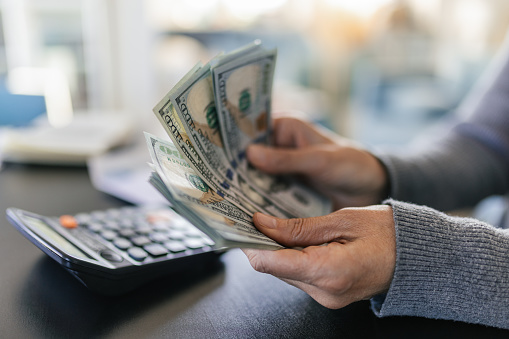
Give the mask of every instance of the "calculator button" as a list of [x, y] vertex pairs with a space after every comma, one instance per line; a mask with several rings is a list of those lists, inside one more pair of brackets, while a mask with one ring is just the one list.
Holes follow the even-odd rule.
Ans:
[[200, 248], [204, 246], [204, 242], [200, 239], [190, 238], [184, 240], [184, 243], [188, 248], [192, 249], [196, 249]]
[[101, 223], [95, 222], [91, 222], [87, 224], [86, 224], [88, 229], [91, 231], [96, 233], [102, 230], [103, 230], [103, 225]]
[[133, 228], [135, 225], [132, 219], [123, 218], [119, 220], [119, 222], [120, 226], [124, 228]]
[[120, 227], [117, 222], [109, 220], [110, 221], [105, 221], [104, 224], [107, 229], [114, 230], [119, 230], [120, 228]]
[[106, 216], [106, 212], [102, 211], [94, 211], [90, 213], [91, 217], [97, 220], [102, 220]]
[[143, 225], [138, 227], [137, 228], [136, 226], [135, 231], [141, 234], [145, 234], [146, 235], [151, 233], [152, 232], [152, 228], [148, 226]]
[[132, 258], [138, 261], [142, 261], [144, 259], [148, 256], [147, 251], [146, 253], [143, 249], [136, 247], [132, 247], [127, 250], [127, 252], [131, 258]]
[[69, 215], [61, 215], [59, 219], [61, 225], [65, 228], [70, 228], [68, 229], [75, 228], [78, 226], [78, 222], [73, 216]]
[[103, 238], [110, 241], [114, 239], [116, 237], [116, 233], [112, 231], [106, 230], [104, 232], [103, 230], [100, 234]]
[[172, 230], [168, 232], [169, 239], [170, 238], [174, 240], [181, 240], [185, 239], [185, 235], [182, 231]]
[[136, 234], [133, 229], [122, 229], [118, 231], [119, 235], [123, 236], [124, 237], [131, 237], [135, 235]]
[[169, 228], [169, 224], [167, 222], [163, 222], [159, 221], [155, 223], [154, 222], [153, 226], [152, 226], [154, 230], [159, 231], [167, 231]]
[[128, 240], [124, 238], [117, 238], [113, 240], [113, 243], [116, 247], [120, 249], [125, 250], [132, 246], [132, 243]]
[[173, 220], [173, 222], [171, 226], [171, 228], [178, 230], [184, 230], [188, 229], [189, 225], [189, 224], [186, 220], [182, 219], [175, 219], [177, 220]]
[[213, 246], [215, 244], [214, 241], [213, 242], [210, 238], [206, 237], [202, 237], [202, 239], [201, 239], [204, 243], [205, 244], [211, 246]]
[[135, 224], [142, 225], [146, 225], [150, 224], [147, 220], [146, 216], [142, 215], [134, 215], [130, 218], [134, 221]]
[[184, 251], [187, 249], [181, 242], [173, 241], [169, 241], [164, 243], [164, 246], [172, 252], [176, 253]]
[[120, 255], [109, 250], [104, 250], [100, 252], [101, 257], [111, 262], [119, 262], [123, 261], [123, 259]]
[[157, 242], [161, 242], [161, 243], [166, 241], [170, 239], [168, 237], [166, 234], [157, 232], [155, 233], [154, 233], [149, 236], [152, 241]]
[[131, 240], [135, 245], [139, 246], [143, 246], [148, 244], [151, 243], [150, 239], [145, 236], [138, 236], [131, 238]]
[[81, 224], [85, 224], [90, 222], [92, 219], [90, 215], [86, 213], [80, 213], [76, 215], [75, 216], [76, 220]]
[[164, 255], [168, 253], [168, 251], [166, 248], [159, 244], [151, 244], [143, 247], [145, 251], [147, 251], [150, 255], [155, 256], [159, 256]]
[[201, 238], [203, 235], [203, 233], [197, 229], [195, 228], [190, 228], [186, 230], [185, 233], [187, 236], [192, 237]]
[[107, 217], [112, 218], [119, 218], [121, 215], [121, 213], [119, 209], [112, 208], [105, 211], [107, 216]]
[[173, 219], [174, 215], [170, 213], [168, 214], [169, 211], [161, 210], [157, 210], [155, 211], [149, 211], [146, 215], [147, 220], [151, 223], [163, 222], [167, 222]]

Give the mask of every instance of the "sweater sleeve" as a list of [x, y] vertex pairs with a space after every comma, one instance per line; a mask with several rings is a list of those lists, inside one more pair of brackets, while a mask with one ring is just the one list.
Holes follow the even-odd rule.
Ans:
[[378, 295], [371, 300], [373, 309], [379, 317], [392, 316], [415, 316], [438, 319], [455, 320], [509, 329], [509, 230], [498, 229], [474, 219], [466, 218], [452, 217], [430, 208], [391, 200], [385, 201], [392, 206], [396, 228], [397, 257], [395, 271], [390, 288], [386, 295]]
[[451, 133], [450, 135], [423, 151], [405, 155], [387, 154], [376, 154], [386, 168], [390, 179], [390, 197], [395, 199], [432, 207], [444, 211], [473, 206], [486, 197], [497, 194], [505, 194], [509, 189], [509, 168], [505, 165], [503, 160], [477, 141], [456, 133]]

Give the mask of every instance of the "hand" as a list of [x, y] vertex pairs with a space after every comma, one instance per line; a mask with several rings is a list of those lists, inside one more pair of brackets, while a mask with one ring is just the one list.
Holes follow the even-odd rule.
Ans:
[[369, 298], [377, 294], [387, 291], [392, 280], [396, 258], [396, 250], [395, 231], [392, 208], [386, 204], [361, 208], [350, 208], [342, 209], [325, 216], [303, 219], [280, 219], [258, 213], [254, 214], [254, 223], [260, 231], [283, 245], [290, 247], [305, 247], [301, 250], [293, 249], [285, 249], [274, 251], [265, 250], [243, 249], [254, 269], [260, 272], [271, 274], [304, 291], [321, 304], [329, 308], [341, 308], [355, 301]]
[[349, 140], [338, 136], [298, 119], [290, 118], [280, 118], [274, 120], [274, 142], [276, 147], [270, 147], [259, 145], [251, 145], [247, 150], [247, 157], [254, 166], [265, 172], [273, 174], [293, 174], [302, 175], [307, 183], [312, 187], [332, 199], [335, 209], [352, 206], [364, 206], [378, 203], [385, 198], [388, 185], [387, 173], [385, 169], [375, 156], [359, 147]]

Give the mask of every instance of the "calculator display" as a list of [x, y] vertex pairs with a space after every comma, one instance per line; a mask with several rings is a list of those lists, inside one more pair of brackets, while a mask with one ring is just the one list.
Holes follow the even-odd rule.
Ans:
[[25, 215], [24, 218], [40, 236], [51, 241], [51, 243], [57, 246], [62, 250], [71, 255], [78, 258], [86, 258], [90, 259], [90, 256], [89, 256], [74, 246], [66, 239], [54, 230], [46, 223], [41, 219]]

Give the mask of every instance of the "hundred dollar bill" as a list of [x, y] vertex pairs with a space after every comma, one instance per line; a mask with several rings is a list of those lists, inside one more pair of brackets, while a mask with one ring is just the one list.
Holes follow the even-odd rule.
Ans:
[[244, 179], [235, 170], [231, 165], [224, 150], [223, 143], [219, 127], [219, 121], [216, 109], [209, 63], [195, 73], [179, 86], [175, 86], [169, 93], [169, 97], [196, 152], [211, 172], [215, 172], [223, 183], [227, 183], [240, 199], [247, 200], [250, 205], [257, 207], [259, 211], [265, 211], [275, 216], [285, 218], [296, 216], [278, 207], [271, 201], [260, 194]]
[[[244, 236], [244, 242], [256, 242], [273, 246], [280, 246], [257, 230], [252, 223], [251, 217], [234, 205], [224, 200], [208, 187], [186, 162], [174, 145], [163, 141], [152, 135], [145, 133], [146, 139], [155, 172], [150, 179], [151, 183], [163, 194], [182, 215], [198, 224], [197, 226], [208, 234], [211, 233], [210, 226], [223, 237], [240, 240]], [[217, 241], [217, 233], [212, 239]]]
[[176, 111], [167, 94], [158, 104], [154, 109], [154, 112], [177, 148], [186, 160], [189, 165], [196, 171], [203, 181], [217, 193], [221, 198], [226, 199], [240, 208], [251, 216], [256, 212], [260, 210], [254, 206], [250, 205], [245, 201], [240, 199], [230, 188], [227, 182], [222, 182], [213, 169], [210, 169], [197, 153], [178, 116]]
[[217, 247], [239, 247], [265, 249], [280, 249], [285, 248], [273, 240], [267, 237], [258, 231], [253, 227], [256, 232], [251, 233], [242, 231], [238, 232], [238, 227], [231, 220], [211, 211], [206, 209], [202, 206], [194, 204], [186, 206], [193, 211], [192, 216], [193, 224], [200, 229], [216, 242]]
[[312, 217], [325, 215], [331, 212], [332, 206], [331, 201], [324, 196], [304, 185], [290, 178], [279, 176], [270, 176], [249, 165], [245, 177], [248, 179], [261, 195], [269, 197], [276, 204], [297, 217]]
[[251, 245], [234, 244], [234, 246], [229, 245], [228, 247], [244, 247], [259, 248], [261, 244], [269, 245], [272, 248], [281, 246], [258, 231], [253, 225], [247, 226], [244, 223], [237, 221], [214, 210], [210, 209], [210, 206], [203, 206], [202, 204], [193, 202], [188, 199], [183, 199], [186, 201], [181, 201], [174, 197], [167, 185], [163, 181], [155, 168], [148, 181], [171, 203], [174, 210], [187, 219], [211, 238], [218, 247], [228, 246], [223, 242], [227, 239], [248, 243]]
[[187, 163], [173, 144], [163, 141], [152, 135], [146, 133], [146, 138], [152, 160], [157, 174], [174, 199], [179, 203], [192, 203], [202, 205], [213, 211], [248, 227], [249, 231], [252, 225], [252, 220], [250, 216], [232, 204], [225, 200], [212, 190], [208, 186]]
[[153, 172], [149, 180], [151, 184], [165, 196], [172, 205], [174, 210], [189, 221], [196, 227], [209, 236], [214, 242], [214, 247], [219, 248], [230, 248], [237, 247], [267, 249], [279, 249], [284, 247], [262, 234], [253, 227], [247, 229], [242, 225], [230, 218], [222, 215], [198, 204], [188, 202], [182, 203], [174, 199], [168, 188], [162, 181], [157, 173]]
[[237, 58], [223, 57], [226, 61], [220, 62], [212, 68], [216, 107], [218, 114], [221, 133], [224, 143], [226, 153], [233, 166], [245, 167], [247, 163], [246, 154], [246, 147], [252, 143], [269, 143], [270, 129], [270, 122], [271, 97], [273, 76], [276, 59], [276, 51], [257, 48], [250, 53], [242, 54]]
[[271, 91], [276, 54], [275, 50], [252, 49], [250, 53], [244, 53], [240, 58], [230, 58], [225, 62], [221, 62], [212, 69], [216, 106], [225, 150], [233, 168], [240, 173], [250, 186], [255, 188], [256, 192], [272, 202], [281, 209], [294, 216], [301, 217], [307, 217], [323, 215], [329, 213], [331, 209], [330, 201], [317, 193], [302, 185], [289, 180], [267, 175], [250, 166], [246, 158], [246, 147], [252, 143], [269, 143], [271, 120], [270, 114], [271, 104]]
[[241, 47], [226, 54], [222, 53], [212, 60], [211, 63], [212, 67], [217, 67], [221, 65], [229, 62], [236, 59], [240, 59], [255, 52], [260, 51], [263, 49], [260, 39], [257, 39], [251, 43]]
[[181, 155], [174, 145], [164, 141], [147, 133], [145, 135], [150, 155], [157, 172], [165, 185], [173, 192], [173, 197], [180, 201], [197, 203], [209, 206], [210, 208], [219, 212], [247, 225], [251, 225], [251, 216], [233, 205], [227, 201], [208, 186], [196, 173]]

